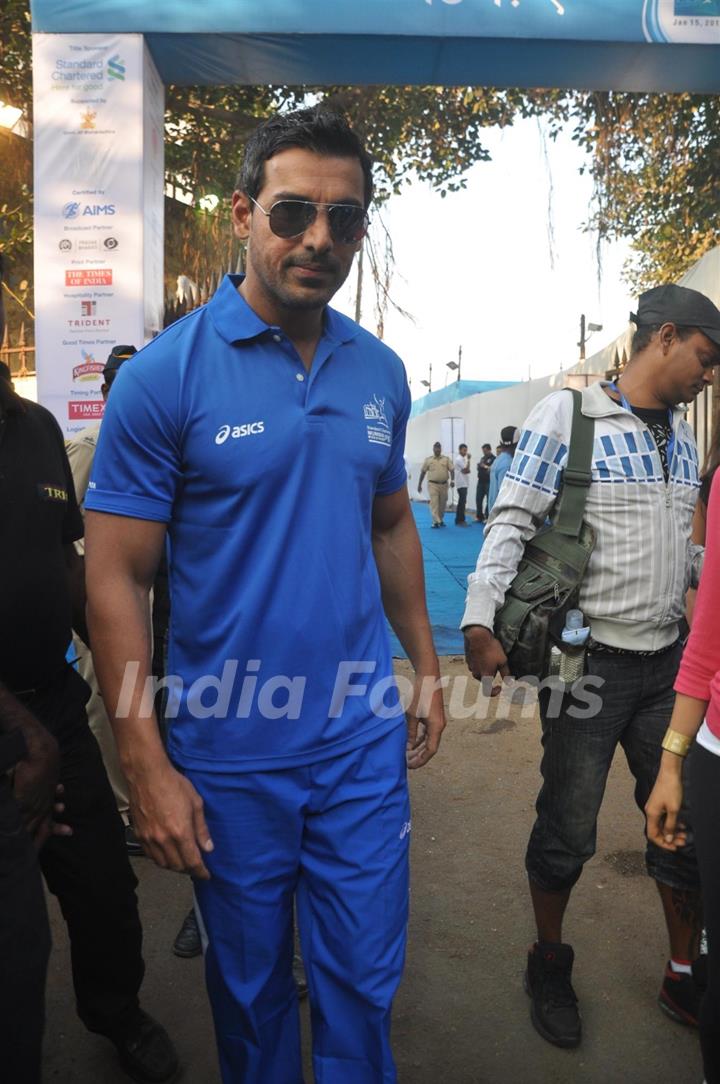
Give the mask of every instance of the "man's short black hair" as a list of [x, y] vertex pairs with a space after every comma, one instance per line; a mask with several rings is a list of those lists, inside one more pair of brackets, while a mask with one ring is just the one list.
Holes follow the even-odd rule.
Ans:
[[[663, 324], [656, 324], [654, 325], [643, 325], [637, 328], [633, 336], [631, 345], [630, 358], [633, 358], [647, 348], [653, 338], [660, 330]], [[700, 330], [695, 327], [676, 326], [676, 332], [680, 340], [684, 341]]]
[[278, 113], [260, 125], [247, 140], [236, 184], [236, 189], [255, 199], [263, 187], [265, 162], [281, 151], [296, 147], [308, 150], [323, 156], [357, 158], [363, 170], [365, 208], [369, 207], [373, 194], [372, 160], [359, 138], [342, 116], [320, 106], [286, 113]]
[[488, 443], [484, 443], [482, 446], [483, 449], [490, 448], [491, 450], [492, 446]]

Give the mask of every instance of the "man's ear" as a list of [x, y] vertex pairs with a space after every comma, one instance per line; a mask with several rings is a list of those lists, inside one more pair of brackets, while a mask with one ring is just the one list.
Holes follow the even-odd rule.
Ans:
[[661, 326], [659, 333], [659, 341], [664, 354], [665, 354], [677, 336], [676, 325], [670, 321]]
[[233, 192], [231, 203], [231, 214], [234, 234], [240, 240], [245, 240], [249, 237], [252, 213], [253, 208], [249, 197], [244, 193], [237, 190]]

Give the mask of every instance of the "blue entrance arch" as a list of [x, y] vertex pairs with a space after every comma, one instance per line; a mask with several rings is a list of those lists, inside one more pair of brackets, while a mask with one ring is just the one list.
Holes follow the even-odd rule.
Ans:
[[151, 0], [31, 0], [33, 31], [52, 34], [143, 33], [158, 71], [165, 84], [360, 84], [364, 83], [510, 86], [713, 93], [720, 91], [720, 0], [333, 0]]

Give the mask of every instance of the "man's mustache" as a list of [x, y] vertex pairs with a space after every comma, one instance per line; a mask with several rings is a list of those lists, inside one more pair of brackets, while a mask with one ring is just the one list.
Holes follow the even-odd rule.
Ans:
[[338, 269], [338, 262], [334, 259], [315, 259], [306, 261], [302, 261], [297, 259], [290, 259], [285, 264], [286, 268], [296, 267], [312, 271], [329, 271], [336, 272]]

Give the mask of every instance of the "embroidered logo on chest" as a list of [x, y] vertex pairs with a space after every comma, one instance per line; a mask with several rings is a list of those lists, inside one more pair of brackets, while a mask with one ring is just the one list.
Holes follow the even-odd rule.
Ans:
[[226, 424], [220, 427], [215, 437], [215, 443], [219, 445], [223, 444], [228, 438], [235, 439], [239, 439], [248, 436], [260, 434], [264, 432], [265, 423], [262, 420], [240, 425], [232, 426]]
[[367, 425], [368, 442], [390, 446], [392, 437], [385, 410], [385, 399], [374, 395], [373, 400], [363, 405], [363, 415]]

